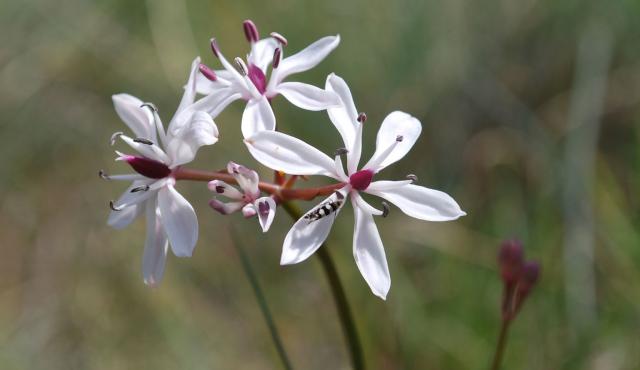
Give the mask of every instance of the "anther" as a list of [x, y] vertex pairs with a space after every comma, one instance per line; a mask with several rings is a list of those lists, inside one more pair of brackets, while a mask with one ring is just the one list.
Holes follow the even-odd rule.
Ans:
[[221, 185], [219, 185], [215, 187], [215, 191], [220, 194], [224, 193], [225, 187]]
[[280, 34], [276, 32], [272, 32], [271, 31], [270, 36], [275, 39], [283, 46], [287, 46], [288, 42], [286, 38]]
[[210, 41], [210, 45], [212, 52], [216, 58], [219, 58], [220, 52], [219, 47], [215, 38], [211, 38]]
[[130, 191], [130, 193], [145, 192], [149, 190], [150, 189], [149, 185], [143, 185], [145, 186], [141, 186], [133, 188]]
[[107, 173], [103, 170], [101, 168], [98, 173], [99, 177], [104, 180], [110, 180], [110, 178]]
[[360, 112], [357, 118], [358, 123], [359, 122], [362, 123], [366, 122], [367, 118], [367, 116], [364, 112]]
[[418, 177], [414, 174], [408, 174], [406, 177], [407, 179], [413, 181], [411, 182], [416, 182], [418, 181]]
[[383, 212], [382, 215], [383, 218], [387, 217], [390, 211], [390, 208], [388, 203], [384, 201], [382, 201]]
[[145, 102], [140, 106], [141, 108], [146, 107], [153, 111], [154, 112], [158, 112], [158, 110], [156, 106], [153, 103], [149, 102]]
[[199, 70], [202, 75], [209, 80], [213, 82], [217, 81], [217, 77], [214, 70], [210, 69], [207, 65], [201, 64], [199, 66]]
[[272, 64], [272, 68], [274, 69], [278, 68], [281, 58], [282, 53], [280, 48], [276, 48], [274, 51], [273, 61]]
[[109, 202], [109, 206], [112, 211], [121, 211], [122, 209], [115, 206], [114, 201], [112, 200], [110, 201]]
[[336, 191], [334, 192], [338, 200], [342, 200], [344, 199], [344, 195], [339, 191]]
[[402, 135], [398, 135], [396, 138], [397, 143], [398, 142], [402, 142], [403, 141], [403, 137]]
[[236, 57], [234, 60], [236, 64], [236, 67], [238, 71], [241, 75], [246, 76], [247, 74], [248, 69], [245, 63], [240, 57]]
[[115, 145], [115, 143], [116, 139], [117, 139], [125, 133], [121, 132], [116, 132], [111, 136], [110, 141], [111, 146]]
[[243, 22], [243, 26], [246, 38], [251, 43], [257, 42], [259, 39], [259, 34], [257, 28], [254, 23], [250, 20], [246, 20]]
[[340, 148], [336, 149], [334, 156], [340, 156], [344, 155], [348, 153], [348, 150], [345, 148]]
[[155, 144], [151, 141], [147, 139], [143, 138], [137, 138], [133, 139], [134, 142], [143, 144], [147, 145], [151, 145]]

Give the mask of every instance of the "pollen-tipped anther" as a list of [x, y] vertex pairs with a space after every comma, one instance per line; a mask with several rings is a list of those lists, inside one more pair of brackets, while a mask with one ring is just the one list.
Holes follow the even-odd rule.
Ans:
[[415, 183], [416, 182], [418, 181], [418, 177], [414, 174], [408, 174], [406, 177], [406, 179], [410, 180]]
[[110, 140], [110, 144], [111, 146], [115, 145], [116, 140], [121, 136], [125, 134], [122, 132], [116, 132], [111, 136]]
[[110, 180], [110, 178], [108, 174], [103, 170], [101, 168], [98, 173], [99, 177], [104, 180]]
[[360, 112], [357, 118], [358, 123], [359, 122], [362, 123], [366, 122], [367, 118], [367, 116], [364, 112]]
[[236, 66], [236, 68], [241, 75], [246, 76], [248, 72], [248, 68], [244, 61], [239, 57], [237, 57], [234, 59]]
[[382, 215], [383, 218], [387, 217], [390, 211], [390, 208], [388, 203], [384, 201], [382, 201], [383, 212]]
[[144, 192], [148, 191], [150, 189], [149, 185], [143, 185], [145, 186], [141, 186], [133, 188], [130, 191], [131, 193]]
[[112, 211], [121, 211], [122, 209], [115, 206], [115, 204], [113, 200], [112, 200], [110, 201], [109, 202], [109, 206]]
[[147, 139], [143, 138], [137, 138], [133, 139], [134, 142], [143, 144], [148, 145], [153, 145], [155, 144], [151, 141]]
[[210, 45], [212, 52], [216, 58], [219, 58], [220, 56], [220, 51], [219, 47], [215, 38], [211, 38], [210, 41]]
[[248, 42], [253, 43], [257, 42], [259, 39], [259, 33], [255, 24], [250, 20], [245, 20], [243, 23], [243, 28]]
[[272, 68], [274, 69], [278, 68], [279, 64], [281, 60], [282, 52], [280, 48], [276, 48], [274, 51], [273, 61], [272, 64]]
[[140, 105], [141, 108], [145, 107], [149, 109], [154, 112], [158, 112], [158, 110], [156, 106], [152, 103], [150, 102], [146, 102]]
[[349, 151], [345, 148], [339, 148], [337, 149], [336, 150], [334, 156], [341, 156], [347, 154]]
[[287, 46], [288, 42], [286, 38], [280, 34], [276, 32], [272, 32], [271, 31], [270, 36], [275, 39], [283, 46]]
[[209, 80], [213, 82], [217, 81], [217, 75], [216, 75], [214, 70], [203, 64], [199, 64], [199, 70], [202, 75]]
[[402, 135], [398, 135], [396, 138], [396, 142], [401, 142], [403, 141], [403, 137]]

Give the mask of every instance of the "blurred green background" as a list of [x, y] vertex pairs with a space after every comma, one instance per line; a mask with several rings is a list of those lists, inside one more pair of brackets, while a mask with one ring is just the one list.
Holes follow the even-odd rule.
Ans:
[[[543, 263], [542, 279], [511, 329], [504, 369], [640, 369], [640, 195], [640, 58], [640, 1], [508, 0], [293, 1], [245, 2], [149, 0], [145, 1], [11, 0], [0, 3], [0, 247], [0, 369], [269, 369], [281, 366], [228, 231], [237, 228], [264, 290], [295, 369], [345, 369], [350, 366], [326, 280], [315, 258], [295, 266], [279, 267], [280, 246], [292, 221], [281, 211], [268, 235], [260, 234], [257, 221], [215, 214], [206, 204], [211, 195], [202, 183], [180, 183], [179, 189], [196, 207], [202, 232], [193, 259], [169, 258], [163, 284], [157, 290], [144, 287], [141, 276], [144, 221], [117, 232], [107, 227], [108, 201], [119, 196], [126, 184], [100, 181], [97, 169], [120, 174], [129, 169], [115, 163], [109, 135], [125, 128], [113, 110], [110, 95], [124, 91], [157, 104], [166, 123], [178, 103], [191, 59], [200, 54], [208, 65], [220, 68], [208, 49], [208, 38], [215, 35], [228, 58], [247, 52], [241, 21], [253, 18], [263, 35], [275, 30], [289, 38], [288, 55], [325, 35], [340, 33], [342, 44], [318, 67], [292, 79], [323, 86], [327, 74], [334, 71], [349, 82], [358, 108], [368, 113], [363, 159], [373, 152], [377, 128], [387, 113], [397, 109], [416, 115], [423, 123], [423, 134], [409, 156], [384, 172], [388, 179], [417, 173], [421, 184], [448, 192], [469, 215], [455, 222], [430, 223], [413, 220], [394, 208], [387, 219], [377, 219], [391, 269], [392, 287], [386, 303], [372, 295], [357, 270], [351, 252], [352, 212], [344, 211], [328, 239], [355, 314], [369, 369], [487, 369], [498, 333], [501, 284], [494, 261], [500, 240], [513, 236], [524, 240], [527, 256]], [[218, 170], [231, 160], [258, 168], [241, 143], [239, 125], [243, 104], [235, 102], [217, 119], [222, 141], [201, 151], [193, 167]], [[330, 153], [341, 144], [325, 113], [301, 111], [280, 98], [273, 101], [279, 128], [307, 140]]]

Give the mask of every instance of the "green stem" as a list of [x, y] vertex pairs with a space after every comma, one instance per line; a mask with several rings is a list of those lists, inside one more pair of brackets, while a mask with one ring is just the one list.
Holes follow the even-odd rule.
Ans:
[[[344, 335], [349, 349], [352, 365], [354, 370], [361, 370], [365, 369], [364, 359], [362, 351], [362, 347], [356, 330], [355, 323], [345, 292], [334, 263], [329, 251], [326, 241], [316, 252], [329, 282]], [[283, 202], [281, 205], [296, 222], [302, 216], [302, 212], [296, 205], [291, 202]]]
[[493, 370], [499, 370], [501, 365], [503, 356], [504, 350], [506, 346], [508, 329], [509, 328], [510, 320], [504, 318], [501, 325], [500, 332], [491, 368]]
[[231, 233], [233, 244], [240, 258], [243, 269], [252, 287], [260, 308], [275, 346], [278, 354], [285, 370], [291, 370], [292, 368], [290, 361], [288, 357], [276, 326], [257, 278], [251, 265], [249, 259], [244, 250], [237, 234], [236, 230], [232, 228]]

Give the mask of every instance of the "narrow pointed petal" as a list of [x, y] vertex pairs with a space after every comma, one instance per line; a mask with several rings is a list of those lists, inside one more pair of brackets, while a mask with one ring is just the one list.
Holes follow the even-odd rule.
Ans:
[[170, 137], [167, 152], [170, 159], [172, 168], [190, 162], [194, 159], [199, 148], [205, 145], [211, 145], [217, 142], [219, 133], [217, 127], [208, 113], [197, 111], [192, 116], [176, 134]]
[[234, 101], [242, 98], [242, 94], [231, 86], [222, 88], [216, 89], [206, 96], [196, 102], [187, 109], [191, 111], [204, 111], [210, 114], [215, 119], [228, 105]]
[[282, 265], [295, 264], [304, 261], [318, 249], [326, 239], [337, 216], [345, 202], [343, 202], [338, 210], [332, 214], [327, 215], [317, 220], [313, 221], [305, 219], [305, 216], [309, 215], [319, 208], [337, 200], [335, 192], [323, 202], [315, 206], [295, 223], [288, 233], [285, 239], [280, 263]]
[[146, 205], [147, 233], [143, 256], [142, 266], [144, 283], [150, 286], [156, 286], [161, 282], [164, 272], [168, 249], [168, 240], [163, 230], [158, 209], [156, 200], [155, 199]]
[[248, 63], [256, 66], [262, 70], [266, 74], [267, 67], [269, 66], [273, 59], [274, 51], [279, 45], [278, 41], [273, 38], [269, 37], [256, 42], [251, 45], [251, 51], [247, 58]]
[[254, 171], [244, 166], [235, 163], [230, 161], [227, 166], [227, 171], [232, 175], [233, 175], [244, 194], [253, 199], [255, 199], [259, 196], [260, 192], [258, 185], [259, 185], [259, 177], [256, 171]]
[[276, 210], [276, 204], [272, 197], [263, 197], [258, 199], [254, 203], [254, 205], [257, 210], [259, 222], [262, 228], [263, 232], [267, 232], [274, 219]]
[[[196, 93], [203, 95], [209, 95], [221, 89], [227, 88], [231, 84], [231, 80], [232, 76], [228, 71], [224, 70], [215, 70], [214, 72], [216, 76], [216, 81], [211, 81], [201, 73], [198, 73], [195, 78], [196, 78]], [[187, 85], [183, 86], [186, 90]]]
[[285, 82], [278, 85], [276, 92], [282, 95], [293, 104], [303, 109], [314, 111], [326, 110], [327, 108], [339, 106], [340, 102], [338, 96], [334, 93], [308, 84], [296, 82]]
[[376, 150], [370, 161], [363, 167], [366, 169], [371, 169], [377, 172], [404, 157], [414, 145], [420, 134], [422, 129], [420, 121], [408, 114], [400, 111], [396, 111], [389, 114], [383, 122], [378, 132], [376, 143]]
[[372, 206], [361, 197], [358, 193], [358, 192], [353, 191], [355, 192], [351, 192], [351, 195], [352, 203], [356, 206], [360, 207], [364, 212], [377, 216], [379, 216], [383, 214], [383, 212], [377, 209]]
[[341, 180], [335, 170], [334, 160], [310, 145], [294, 137], [275, 131], [263, 131], [257, 133], [249, 138], [245, 139], [245, 143], [253, 157], [259, 162], [272, 169], [281, 171], [289, 174], [302, 175], [324, 175]]
[[131, 129], [135, 136], [147, 139], [155, 142], [157, 141], [155, 126], [153, 122], [153, 116], [148, 108], [140, 107], [143, 103], [140, 99], [128, 94], [117, 94], [112, 96], [114, 107], [121, 120]]
[[[406, 214], [415, 218], [428, 221], [446, 221], [453, 220], [465, 215], [453, 198], [443, 192], [411, 184], [405, 184], [401, 186], [389, 188], [387, 182], [374, 182], [366, 191], [366, 192], [383, 198], [393, 203]], [[385, 190], [380, 190], [386, 188]]]
[[134, 181], [132, 184], [121, 196], [114, 204], [117, 208], [117, 204], [130, 204], [129, 206], [123, 207], [118, 211], [111, 211], [108, 218], [107, 224], [116, 229], [121, 229], [127, 226], [137, 218], [142, 212], [144, 206], [141, 202], [145, 200], [141, 198], [139, 202], [133, 203], [134, 197], [139, 197], [143, 194], [131, 193], [131, 190], [138, 187], [146, 185], [149, 181]]
[[193, 208], [183, 196], [178, 193], [172, 185], [167, 185], [158, 192], [158, 205], [160, 210], [162, 223], [169, 240], [173, 253], [179, 257], [190, 257], [196, 244], [198, 236], [198, 224], [195, 212]]
[[194, 103], [196, 95], [196, 83], [197, 79], [196, 76], [200, 74], [199, 69], [200, 61], [200, 57], [196, 57], [192, 62], [189, 76], [186, 84], [184, 87], [184, 93], [179, 105], [167, 129], [167, 132], [174, 132], [180, 128], [191, 118], [191, 112], [185, 112], [186, 109]]
[[234, 187], [232, 185], [228, 184], [223, 181], [219, 180], [213, 180], [208, 183], [208, 188], [217, 195], [222, 195], [230, 199], [239, 200], [243, 199], [243, 194]]
[[374, 294], [384, 300], [390, 288], [391, 282], [389, 270], [383, 245], [377, 228], [371, 213], [354, 204], [354, 211], [355, 223], [353, 243], [353, 251], [355, 260], [359, 270]]
[[276, 123], [273, 111], [265, 95], [258, 99], [253, 99], [248, 102], [242, 116], [241, 129], [244, 137], [247, 138], [258, 132], [266, 130], [273, 131], [275, 128]]
[[301, 51], [282, 60], [278, 68], [273, 71], [272, 77], [270, 83], [274, 87], [288, 76], [295, 73], [306, 71], [314, 67], [318, 64], [332, 51], [337, 47], [340, 41], [340, 35], [328, 36], [320, 39], [310, 45]]
[[118, 136], [127, 144], [133, 149], [140, 153], [143, 156], [148, 158], [165, 164], [169, 164], [170, 160], [166, 154], [155, 142], [151, 145], [135, 141], [135, 140], [125, 135]]
[[357, 132], [357, 128], [360, 124], [357, 120], [358, 115], [349, 87], [343, 79], [332, 73], [327, 78], [325, 86], [326, 90], [336, 93], [339, 97], [341, 104], [337, 107], [333, 107], [326, 109], [331, 121], [341, 135], [346, 148], [352, 156], [360, 158], [359, 153], [352, 153]]

